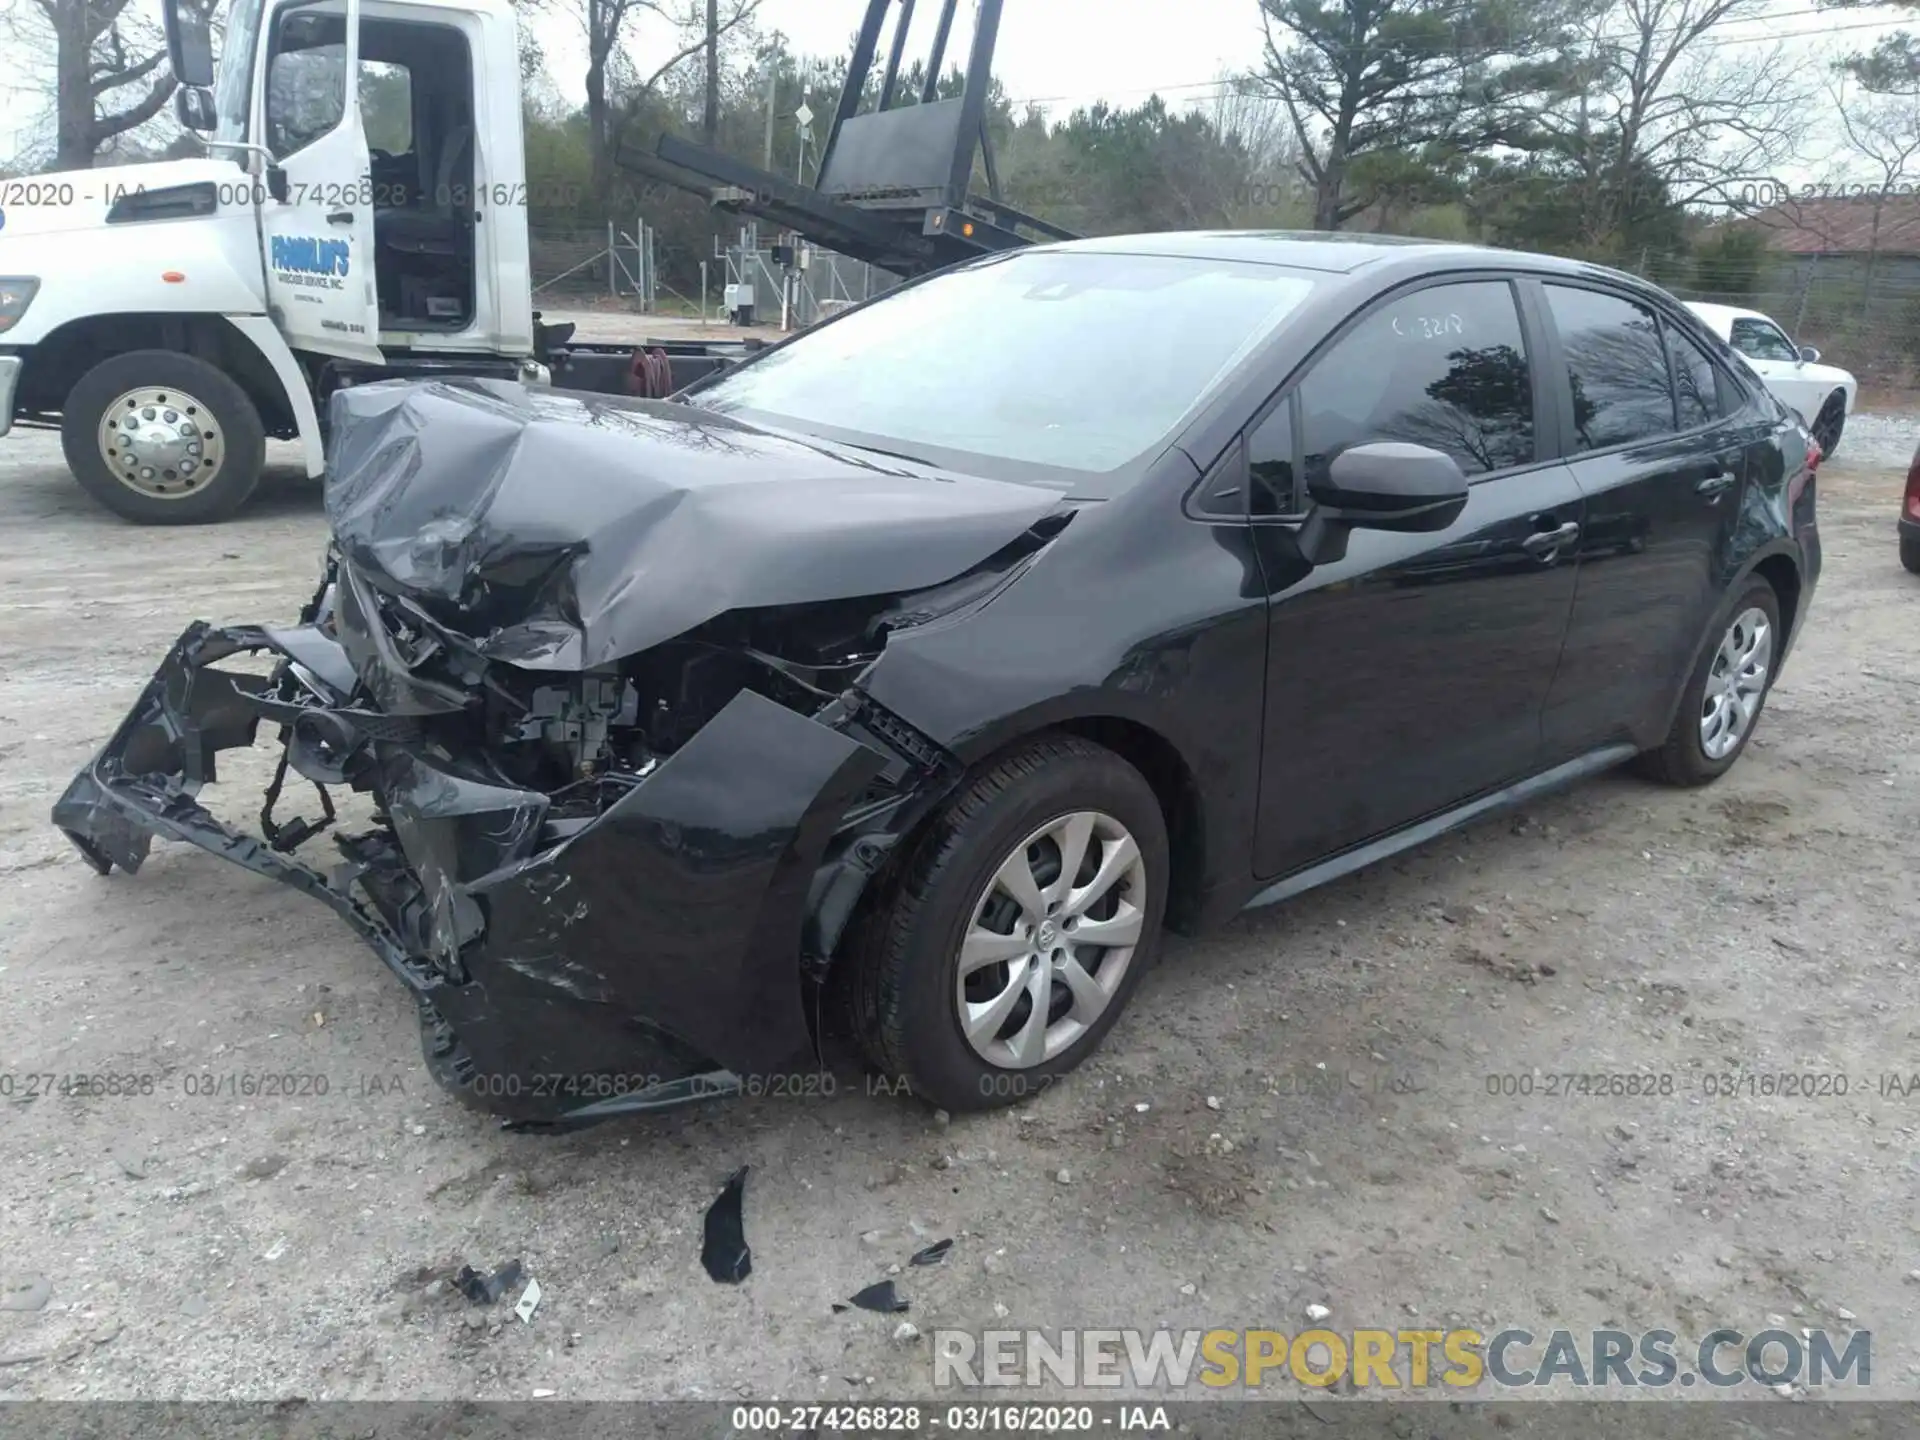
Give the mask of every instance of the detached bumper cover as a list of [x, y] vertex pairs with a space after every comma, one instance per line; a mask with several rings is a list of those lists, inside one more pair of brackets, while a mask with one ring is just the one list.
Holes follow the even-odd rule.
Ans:
[[[881, 766], [881, 757], [848, 736], [746, 690], [594, 819], [550, 822], [548, 796], [480, 780], [425, 752], [406, 719], [350, 708], [351, 666], [335, 640], [316, 629], [212, 628], [197, 622], [179, 638], [118, 730], [56, 803], [53, 819], [98, 871], [138, 871], [155, 836], [188, 842], [311, 894], [338, 911], [417, 998], [428, 1060], [437, 1078], [474, 1103], [521, 1121], [573, 1121], [670, 1104], [738, 1087], [740, 1074], [773, 1070], [805, 1054], [810, 1044], [798, 952], [809, 887], [841, 815]], [[271, 841], [243, 834], [214, 817], [195, 797], [215, 776], [217, 752], [253, 744], [261, 719], [286, 727], [286, 764], [319, 785], [336, 781], [343, 754], [370, 756], [383, 825], [336, 839], [342, 861], [326, 874], [289, 854], [315, 827], [262, 820]], [[302, 693], [290, 703], [284, 683], [215, 668], [237, 652], [276, 653]]]

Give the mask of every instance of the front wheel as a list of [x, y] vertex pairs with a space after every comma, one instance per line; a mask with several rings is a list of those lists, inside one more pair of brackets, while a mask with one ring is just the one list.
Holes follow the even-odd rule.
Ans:
[[192, 524], [224, 519], [239, 509], [254, 492], [264, 461], [264, 428], [250, 397], [226, 374], [194, 356], [166, 350], [142, 350], [109, 357], [83, 375], [66, 398], [62, 426], [63, 449], [71, 471], [88, 493], [122, 517], [143, 524]]
[[1665, 743], [1639, 757], [1638, 768], [1651, 779], [1678, 786], [1701, 786], [1717, 778], [1734, 764], [1750, 740], [1777, 671], [1782, 641], [1778, 602], [1770, 583], [1754, 578], [1720, 611], [1707, 649], [1695, 667]]
[[1085, 1060], [1116, 1021], [1157, 950], [1170, 867], [1165, 821], [1155, 794], [1138, 772], [1112, 751], [1064, 734], [1040, 739], [986, 766], [916, 839], [891, 890], [861, 927], [848, 978], [854, 1027], [872, 1063], [928, 1103], [956, 1112], [997, 1108], [1038, 1092]]

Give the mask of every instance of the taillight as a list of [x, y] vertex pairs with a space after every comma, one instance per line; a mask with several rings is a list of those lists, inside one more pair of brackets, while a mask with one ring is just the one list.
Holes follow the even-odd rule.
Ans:
[[1910, 519], [1920, 522], [1920, 451], [1916, 453], [1907, 473], [1904, 500], [1905, 515]]

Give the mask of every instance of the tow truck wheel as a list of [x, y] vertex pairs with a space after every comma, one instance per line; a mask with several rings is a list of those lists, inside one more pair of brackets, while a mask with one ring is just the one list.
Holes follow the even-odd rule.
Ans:
[[62, 424], [63, 450], [74, 477], [97, 500], [126, 519], [145, 524], [194, 524], [223, 519], [237, 511], [254, 492], [264, 460], [264, 428], [251, 400], [230, 377], [198, 358], [173, 351], [143, 350], [110, 357], [83, 375], [67, 397]]

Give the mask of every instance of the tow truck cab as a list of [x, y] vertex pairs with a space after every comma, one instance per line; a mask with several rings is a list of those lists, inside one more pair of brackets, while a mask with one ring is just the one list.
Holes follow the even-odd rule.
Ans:
[[[170, 0], [165, 13], [179, 119], [206, 137], [209, 157], [39, 176], [40, 190], [66, 203], [10, 209], [0, 230], [0, 425], [58, 425], [74, 477], [108, 507], [136, 522], [171, 523], [221, 519], [241, 507], [256, 485], [267, 436], [299, 441], [309, 475], [323, 472], [322, 419], [331, 390], [367, 379], [445, 373], [558, 380], [583, 388], [622, 388], [669, 371], [636, 366], [634, 347], [572, 347], [562, 327], [539, 327], [532, 307], [516, 23], [508, 0], [231, 0], [217, 70], [204, 20]], [[702, 346], [672, 366], [676, 385], [725, 360], [741, 346]]]

